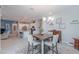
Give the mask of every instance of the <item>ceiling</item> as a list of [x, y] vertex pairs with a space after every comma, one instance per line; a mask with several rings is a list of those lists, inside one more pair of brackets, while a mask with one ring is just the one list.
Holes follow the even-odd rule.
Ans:
[[[79, 6], [75, 6], [63, 5], [5, 5], [1, 6], [2, 13], [1, 11], [2, 15], [2, 18], [13, 19], [18, 19], [27, 18], [25, 19], [32, 18], [40, 18], [44, 16], [48, 16], [52, 15], [52, 16], [57, 14], [64, 13], [64, 14], [68, 13], [72, 12], [70, 13], [76, 13], [74, 12], [79, 10]], [[77, 13], [79, 13], [78, 11]]]

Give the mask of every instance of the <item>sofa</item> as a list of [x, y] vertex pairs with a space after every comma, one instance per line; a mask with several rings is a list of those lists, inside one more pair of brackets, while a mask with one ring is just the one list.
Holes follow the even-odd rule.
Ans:
[[6, 33], [5, 31], [2, 35], [1, 33], [0, 36], [1, 40], [4, 39], [8, 38], [10, 33], [8, 30]]

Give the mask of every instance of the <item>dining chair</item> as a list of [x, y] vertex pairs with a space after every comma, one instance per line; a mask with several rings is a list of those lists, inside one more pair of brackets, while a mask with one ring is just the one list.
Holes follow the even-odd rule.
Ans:
[[32, 53], [34, 53], [34, 49], [36, 49], [36, 47], [40, 45], [40, 43], [37, 39], [36, 41], [34, 37], [33, 39], [33, 37], [29, 32], [25, 32], [24, 36], [26, 36], [26, 38], [28, 41], [28, 54], [30, 50], [31, 51], [32, 49]]
[[57, 46], [58, 40], [59, 35], [57, 34], [52, 36], [54, 37], [49, 41], [45, 41], [44, 44], [49, 47], [50, 47], [50, 48], [52, 51], [52, 53], [56, 52], [54, 53], [58, 54], [58, 50]]

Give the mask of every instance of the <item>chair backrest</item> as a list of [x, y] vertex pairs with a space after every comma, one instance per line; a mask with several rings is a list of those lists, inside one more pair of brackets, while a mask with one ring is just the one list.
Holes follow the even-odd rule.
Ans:
[[61, 42], [62, 41], [62, 37], [61, 32], [60, 30], [53, 30], [53, 35], [57, 35], [58, 34], [59, 35], [58, 42]]
[[57, 34], [52, 36], [54, 37], [53, 38], [52, 42], [55, 46], [58, 41], [58, 39], [59, 35]]
[[22, 39], [26, 39], [30, 44], [31, 45], [33, 41], [33, 36], [28, 32], [30, 31], [26, 31], [26, 33], [25, 31], [23, 36], [25, 37]]
[[33, 39], [33, 37], [30, 33], [28, 36], [28, 41], [30, 44], [31, 45], [32, 45]]
[[23, 33], [23, 39], [29, 38], [28, 37], [29, 33], [30, 32], [26, 31], [24, 32]]

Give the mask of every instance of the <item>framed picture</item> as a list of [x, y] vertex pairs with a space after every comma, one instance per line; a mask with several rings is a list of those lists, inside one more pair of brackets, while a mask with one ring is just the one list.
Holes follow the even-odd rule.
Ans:
[[77, 19], [73, 19], [70, 24], [79, 24], [79, 20]]
[[60, 17], [56, 19], [56, 24], [62, 24], [62, 17]]
[[65, 29], [65, 24], [63, 23], [64, 24], [59, 24], [59, 29]]

